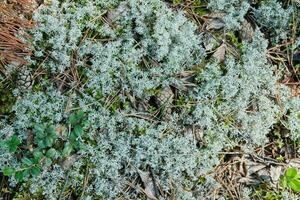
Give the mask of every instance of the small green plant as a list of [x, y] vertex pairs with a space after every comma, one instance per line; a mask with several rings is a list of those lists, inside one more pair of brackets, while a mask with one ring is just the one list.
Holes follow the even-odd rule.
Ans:
[[9, 166], [5, 166], [1, 171], [6, 176], [14, 176], [16, 180], [20, 182], [24, 180], [24, 178], [32, 176], [33, 177], [39, 175], [43, 166], [50, 166], [54, 163], [56, 163], [61, 159], [67, 157], [72, 153], [76, 151], [80, 150], [85, 147], [81, 138], [84, 132], [83, 128], [87, 122], [85, 118], [85, 112], [79, 111], [69, 116], [66, 124], [69, 128], [69, 134], [65, 137], [60, 137], [57, 131], [53, 125], [49, 124], [36, 124], [33, 128], [32, 133], [34, 138], [33, 143], [28, 145], [28, 143], [26, 148], [23, 147], [27, 144], [22, 144], [22, 140], [20, 140], [17, 136], [13, 135], [12, 137], [5, 141], [3, 145], [1, 145], [11, 153], [18, 154], [18, 158], [21, 155], [19, 168]]
[[83, 111], [79, 111], [76, 113], [72, 114], [69, 118], [68, 122], [70, 127], [72, 127], [72, 128], [68, 136], [67, 142], [66, 142], [63, 150], [62, 153], [64, 157], [68, 156], [75, 150], [79, 150], [84, 148], [84, 144], [78, 139], [81, 138], [84, 132], [83, 128], [87, 123], [87, 121], [85, 117], [85, 113]]
[[268, 184], [264, 183], [258, 186], [255, 190], [252, 197], [254, 198], [252, 199], [267, 200], [281, 200], [283, 199], [282, 195], [280, 191], [275, 190]]
[[281, 179], [281, 184], [284, 189], [289, 188], [290, 188], [295, 192], [300, 192], [300, 175], [297, 170], [296, 168], [291, 168], [287, 169]]

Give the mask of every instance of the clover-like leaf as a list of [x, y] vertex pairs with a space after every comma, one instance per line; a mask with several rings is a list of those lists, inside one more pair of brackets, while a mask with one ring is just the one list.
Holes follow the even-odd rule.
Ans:
[[15, 170], [14, 168], [6, 166], [7, 167], [4, 167], [2, 171], [3, 175], [8, 176], [10, 176], [14, 174]]
[[46, 157], [50, 158], [54, 158], [57, 153], [57, 151], [53, 148], [49, 149], [46, 153]]
[[32, 168], [31, 169], [30, 171], [33, 176], [38, 176], [41, 172], [41, 168], [37, 166], [36, 166]]
[[23, 163], [28, 166], [32, 165], [33, 163], [31, 159], [25, 157], [25, 158], [22, 159], [22, 163]]
[[16, 152], [16, 151], [18, 147], [21, 143], [21, 141], [17, 136], [13, 135], [10, 139], [6, 141], [6, 145], [9, 151], [9, 152], [13, 153]]

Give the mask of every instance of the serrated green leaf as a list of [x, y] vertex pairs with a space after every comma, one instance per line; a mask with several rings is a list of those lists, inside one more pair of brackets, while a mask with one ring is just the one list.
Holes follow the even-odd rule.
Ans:
[[76, 115], [79, 120], [82, 120], [84, 116], [84, 112], [80, 110], [80, 111], [77, 112]]
[[77, 137], [74, 131], [72, 131], [69, 136], [70, 143], [71, 141], [72, 143], [76, 141], [77, 139]]
[[64, 148], [62, 154], [64, 157], [69, 156], [73, 149], [72, 145], [69, 143], [67, 143]]
[[37, 137], [39, 137], [39, 138], [43, 136], [45, 130], [45, 126], [41, 124], [35, 124], [34, 127], [34, 131]]
[[45, 165], [48, 167], [52, 165], [52, 159], [50, 158], [46, 158], [45, 161]]
[[38, 176], [41, 172], [41, 168], [37, 166], [36, 166], [32, 168], [31, 169], [31, 174], [34, 176]]
[[23, 181], [24, 177], [24, 171], [16, 171], [15, 175], [15, 179], [19, 182]]
[[6, 147], [6, 142], [2, 140], [0, 142], [0, 148], [6, 148], [7, 146]]
[[6, 140], [6, 145], [10, 153], [12, 153], [16, 152], [16, 151], [18, 147], [21, 143], [21, 141], [17, 136], [13, 135], [7, 142]]
[[83, 128], [79, 125], [75, 125], [74, 130], [73, 130], [76, 137], [77, 137], [81, 136], [83, 132]]
[[57, 153], [55, 149], [53, 148], [49, 149], [46, 153], [46, 157], [51, 158], [55, 157], [56, 153]]
[[33, 164], [32, 160], [28, 158], [27, 159], [26, 157], [22, 159], [22, 163], [24, 163], [24, 164], [29, 166]]
[[46, 137], [44, 141], [45, 148], [46, 147], [51, 147], [53, 143], [53, 138], [49, 137]]
[[25, 178], [26, 177], [30, 175], [30, 168], [27, 168], [23, 170], [23, 174]]
[[6, 166], [7, 167], [4, 167], [2, 171], [5, 176], [9, 176], [13, 175], [15, 171], [14, 168]]
[[68, 120], [71, 125], [73, 126], [77, 124], [82, 120], [84, 116], [84, 112], [82, 111], [78, 111], [77, 113], [70, 115], [69, 120]]
[[40, 151], [34, 151], [34, 153], [33, 154], [35, 159], [39, 161], [43, 156], [43, 153]]
[[38, 145], [38, 147], [42, 149], [46, 147], [45, 142], [42, 140], [39, 141], [38, 140], [36, 144]]

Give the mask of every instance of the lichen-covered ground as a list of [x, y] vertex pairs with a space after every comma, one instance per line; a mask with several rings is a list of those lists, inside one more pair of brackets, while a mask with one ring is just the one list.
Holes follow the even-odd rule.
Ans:
[[175, 0], [171, 1], [155, 0], [2, 0], [0, 4], [0, 157], [1, 199], [29, 200], [34, 199], [77, 200], [144, 199], [187, 200], [220, 199], [295, 200], [300, 198], [300, 0]]

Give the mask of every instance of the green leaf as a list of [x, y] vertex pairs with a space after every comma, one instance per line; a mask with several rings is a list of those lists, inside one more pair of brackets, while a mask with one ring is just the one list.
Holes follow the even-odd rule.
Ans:
[[22, 159], [22, 163], [24, 163], [24, 164], [29, 166], [33, 164], [32, 160], [28, 158], [27, 159], [26, 157]]
[[41, 141], [37, 141], [36, 143], [38, 147], [38, 148], [42, 149], [46, 147], [43, 140], [39, 140]]
[[55, 149], [53, 148], [49, 149], [46, 153], [46, 157], [51, 158], [55, 157], [55, 156], [57, 153]]
[[45, 164], [47, 167], [51, 166], [52, 162], [51, 158], [46, 158], [45, 160]]
[[24, 171], [16, 171], [15, 175], [15, 179], [19, 182], [23, 181], [24, 177]]
[[16, 151], [18, 147], [21, 143], [21, 141], [17, 136], [13, 135], [7, 142], [6, 140], [6, 144], [8, 149], [10, 153], [12, 153], [16, 152]]
[[72, 131], [69, 136], [69, 139], [71, 143], [74, 143], [77, 139], [78, 138], [75, 133], [76, 132]]
[[62, 153], [64, 157], [69, 156], [73, 149], [72, 145], [69, 143], [67, 143], [64, 148]]
[[5, 141], [1, 140], [0, 143], [0, 148], [6, 148], [7, 146]]
[[68, 120], [71, 125], [73, 126], [77, 124], [82, 120], [84, 116], [84, 112], [82, 111], [78, 111], [77, 113], [70, 115], [69, 120]]
[[289, 184], [289, 185], [292, 189], [292, 190], [296, 192], [300, 192], [300, 180], [296, 179], [294, 179], [290, 181]]
[[78, 137], [82, 135], [83, 131], [83, 129], [80, 125], [76, 125], [74, 128], [74, 130], [73, 130], [75, 135]]
[[297, 169], [295, 168], [290, 168], [286, 170], [285, 175], [288, 179], [292, 179], [296, 177], [297, 173]]
[[44, 141], [44, 145], [45, 147], [49, 147], [53, 145], [52, 144], [53, 141], [51, 137], [46, 137]]
[[35, 124], [34, 127], [34, 131], [37, 137], [39, 138], [43, 137], [45, 129], [45, 126], [41, 124]]
[[43, 154], [41, 151], [34, 151], [34, 153], [33, 154], [35, 159], [39, 161], [41, 158], [42, 160]]
[[85, 143], [80, 142], [78, 145], [77, 147], [76, 145], [77, 149], [84, 151], [88, 150], [87, 149], [87, 145], [83, 144]]
[[23, 176], [25, 177], [30, 175], [30, 168], [27, 168], [23, 170]]
[[14, 168], [10, 167], [6, 167], [8, 166], [4, 167], [2, 171], [5, 176], [9, 176], [13, 175], [15, 171]]
[[41, 172], [41, 168], [37, 166], [33, 167], [31, 170], [31, 174], [34, 176], [38, 176]]
[[69, 118], [69, 120], [68, 120], [71, 125], [75, 125], [77, 123], [77, 119], [75, 114], [72, 114]]

